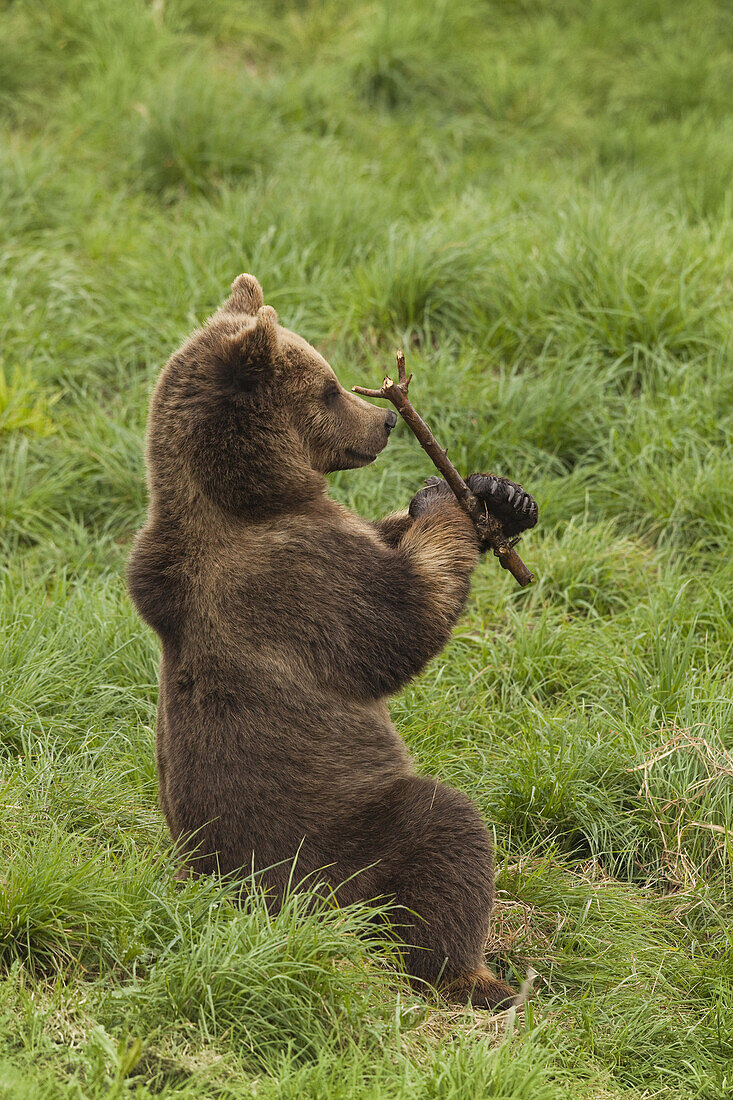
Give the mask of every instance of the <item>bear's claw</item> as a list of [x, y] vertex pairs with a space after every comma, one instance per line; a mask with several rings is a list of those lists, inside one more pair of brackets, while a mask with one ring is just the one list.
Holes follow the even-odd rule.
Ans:
[[507, 537], [513, 537], [537, 524], [539, 510], [536, 501], [517, 484], [507, 479], [491, 474], [474, 473], [467, 478], [467, 486], [486, 506], [488, 511], [499, 520]]
[[[491, 474], [475, 473], [466, 478], [467, 486], [501, 524], [505, 535], [511, 538], [536, 525], [539, 511], [536, 501], [517, 484], [508, 479]], [[445, 481], [434, 475], [426, 479], [425, 487], [416, 493], [409, 506], [410, 515], [415, 519], [427, 512], [441, 500], [453, 498], [452, 491]]]

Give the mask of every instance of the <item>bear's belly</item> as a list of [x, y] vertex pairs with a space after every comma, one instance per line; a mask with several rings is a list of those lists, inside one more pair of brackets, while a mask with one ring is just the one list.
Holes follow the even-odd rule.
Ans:
[[236, 834], [245, 848], [249, 842], [286, 853], [290, 846], [373, 798], [377, 792], [414, 770], [405, 745], [395, 730], [384, 701], [353, 701], [289, 684], [277, 684], [239, 670], [196, 676], [164, 660], [161, 676], [162, 719], [159, 724], [157, 753], [160, 778], [165, 781], [165, 813], [173, 836], [204, 829]]

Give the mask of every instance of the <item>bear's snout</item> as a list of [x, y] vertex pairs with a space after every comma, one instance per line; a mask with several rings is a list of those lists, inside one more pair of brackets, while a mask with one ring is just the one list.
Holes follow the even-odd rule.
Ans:
[[395, 411], [391, 411], [387, 413], [385, 421], [385, 425], [387, 433], [389, 434], [395, 426], [397, 421], [397, 415]]

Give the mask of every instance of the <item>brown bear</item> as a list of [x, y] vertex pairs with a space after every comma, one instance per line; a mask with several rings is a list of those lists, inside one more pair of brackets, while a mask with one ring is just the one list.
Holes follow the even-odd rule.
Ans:
[[[398, 908], [406, 969], [413, 979], [439, 986], [454, 1001], [492, 1008], [511, 1004], [514, 992], [486, 969], [483, 955], [493, 897], [492, 848], [486, 826], [468, 798], [431, 777], [419, 775], [390, 719], [386, 701], [443, 648], [464, 605], [480, 549], [473, 524], [437, 478], [414, 496], [409, 510], [369, 524], [327, 496], [327, 472], [366, 466], [386, 445], [397, 416], [344, 390], [326, 360], [300, 336], [280, 326], [253, 275], [238, 276], [227, 303], [170, 358], [157, 383], [150, 408], [147, 455], [150, 502], [147, 522], [136, 538], [129, 564], [129, 589], [137, 609], [163, 642], [156, 743], [160, 805], [189, 868], [197, 872], [261, 871], [276, 905], [296, 865], [297, 877], [315, 874], [336, 888], [341, 903], [390, 895]], [[503, 479], [474, 474], [470, 484], [511, 535], [537, 522], [537, 505], [520, 487]]]

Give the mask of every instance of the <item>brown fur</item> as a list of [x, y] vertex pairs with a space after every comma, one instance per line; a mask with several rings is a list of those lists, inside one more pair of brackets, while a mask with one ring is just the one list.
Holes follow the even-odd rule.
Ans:
[[254, 277], [241, 275], [225, 305], [170, 358], [158, 381], [151, 405], [148, 440], [150, 505], [147, 523], [137, 537], [129, 565], [129, 588], [137, 608], [163, 641], [156, 747], [161, 806], [172, 834], [197, 872], [262, 869], [276, 899], [285, 887], [297, 852], [297, 877], [317, 871], [339, 890], [342, 902], [388, 894], [404, 907], [399, 934], [407, 941], [406, 966], [412, 977], [440, 984], [457, 1000], [492, 1006], [509, 1003], [513, 993], [482, 967], [493, 894], [492, 850], [485, 825], [469, 799], [432, 778], [417, 775], [385, 702], [443, 648], [465, 603], [479, 551], [473, 525], [454, 503], [441, 497], [414, 521], [406, 512], [370, 525], [328, 498], [324, 472], [364, 465], [386, 445], [395, 416], [342, 390], [326, 361], [303, 339], [281, 327]]

